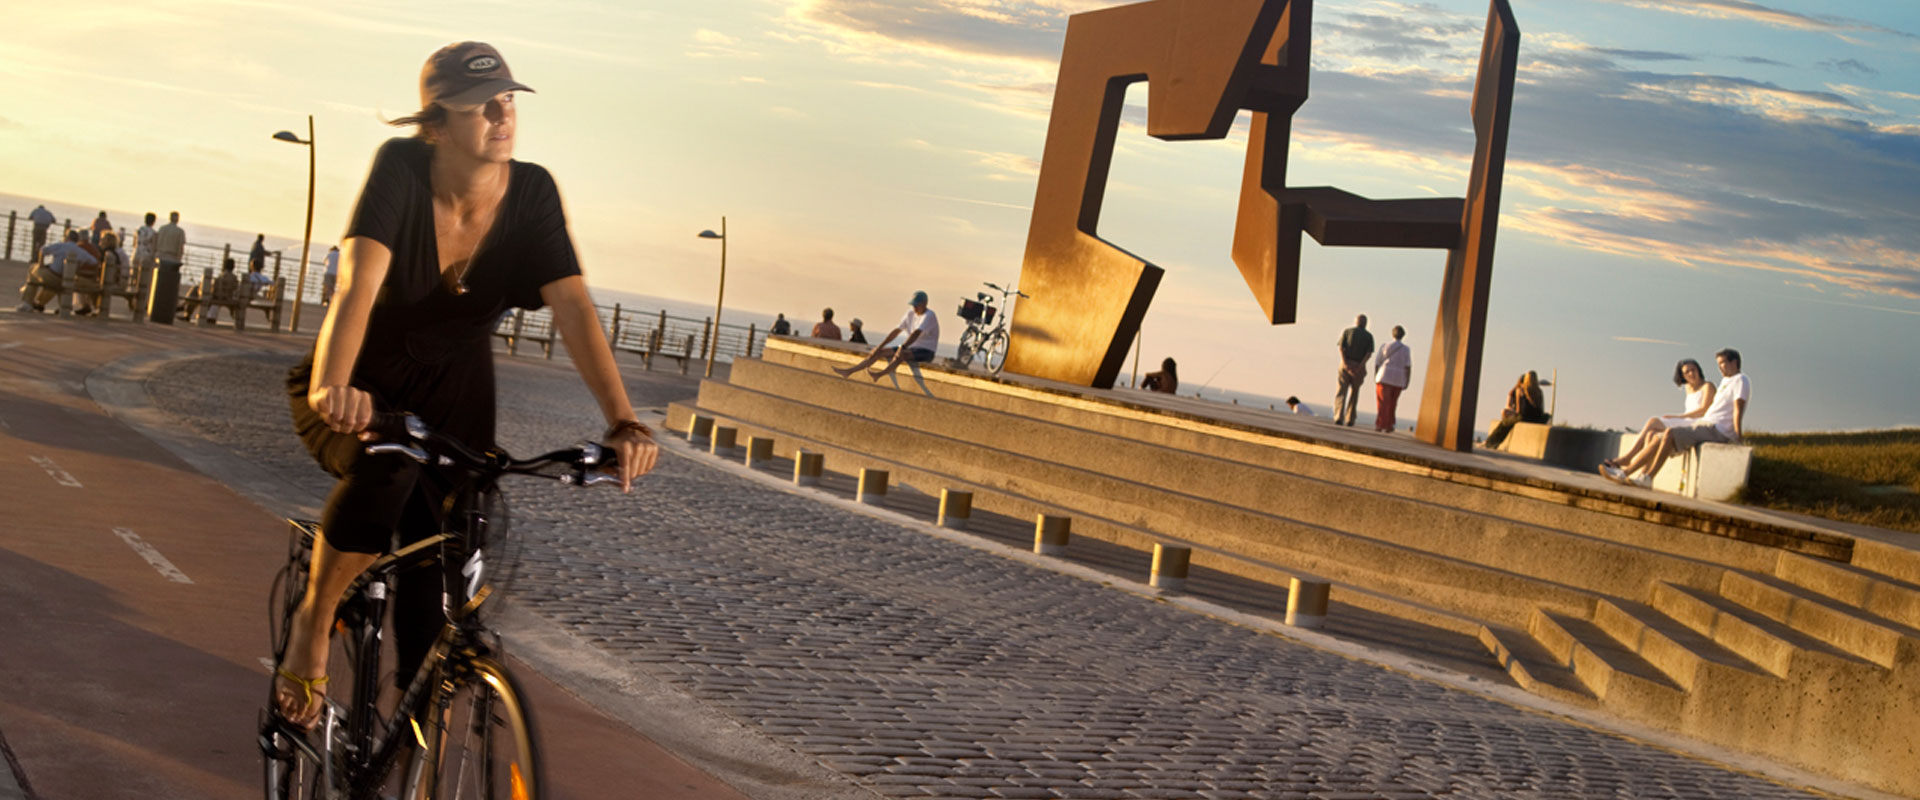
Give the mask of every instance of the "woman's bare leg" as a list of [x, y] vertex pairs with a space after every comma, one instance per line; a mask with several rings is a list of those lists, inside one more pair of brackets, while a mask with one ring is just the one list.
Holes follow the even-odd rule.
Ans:
[[1631, 449], [1626, 453], [1615, 458], [1608, 459], [1603, 462], [1614, 466], [1623, 467], [1633, 461], [1641, 452], [1651, 437], [1665, 428], [1659, 417], [1655, 416], [1649, 418], [1638, 435]]
[[[342, 552], [331, 547], [323, 536], [316, 537], [307, 590], [290, 623], [288, 646], [280, 668], [309, 681], [326, 674], [330, 643], [329, 630], [335, 615], [338, 603], [347, 586], [378, 558], [374, 554]], [[321, 703], [307, 701], [307, 691], [276, 675], [275, 702], [282, 716], [300, 726], [310, 726], [319, 716]]]

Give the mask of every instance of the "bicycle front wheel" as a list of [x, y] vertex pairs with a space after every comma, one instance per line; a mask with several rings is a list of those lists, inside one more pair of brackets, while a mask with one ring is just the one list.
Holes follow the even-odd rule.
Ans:
[[415, 752], [404, 797], [437, 800], [533, 800], [542, 797], [540, 764], [529, 712], [516, 685], [503, 666], [489, 658], [477, 658], [451, 667], [459, 672], [451, 678], [451, 691], [444, 692], [418, 722], [422, 747]]
[[996, 330], [986, 344], [984, 350], [984, 365], [990, 374], [998, 375], [1003, 367], [1009, 345], [1009, 338], [1005, 330]]

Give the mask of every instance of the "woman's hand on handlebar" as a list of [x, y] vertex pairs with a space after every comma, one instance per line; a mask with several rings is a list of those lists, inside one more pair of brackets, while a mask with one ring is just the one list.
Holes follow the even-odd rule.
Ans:
[[630, 492], [633, 479], [651, 472], [655, 465], [658, 455], [658, 447], [652, 437], [650, 429], [635, 422], [629, 423], [616, 423], [615, 429], [604, 443], [617, 451], [618, 467], [623, 492]]
[[308, 394], [309, 405], [326, 422], [330, 429], [340, 433], [357, 434], [364, 440], [372, 437], [365, 430], [373, 416], [374, 410], [371, 396], [366, 392], [347, 385], [321, 386]]

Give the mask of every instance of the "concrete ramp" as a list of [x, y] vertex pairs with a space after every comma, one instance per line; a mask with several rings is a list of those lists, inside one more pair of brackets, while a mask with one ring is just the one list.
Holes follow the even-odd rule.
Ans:
[[860, 352], [834, 343], [775, 337], [762, 358], [735, 361], [728, 382], [706, 381], [695, 404], [670, 407], [669, 427], [683, 434], [696, 414], [774, 442], [775, 453], [822, 451], [833, 473], [885, 468], [896, 482], [936, 496], [943, 487], [973, 490], [975, 507], [1014, 515], [1061, 514], [1073, 517], [1073, 533], [1143, 552], [1160, 541], [1193, 547], [1193, 566], [1283, 587], [1295, 575], [1331, 581], [1334, 603], [1473, 637], [1485, 648], [1485, 658], [1523, 688], [1902, 795], [1920, 794], [1920, 772], [1911, 768], [1920, 730], [1920, 555], [1889, 538], [1860, 537], [1747, 509], [1616, 487], [1598, 479], [1499, 454], [1458, 454], [1417, 442], [1273, 412], [1126, 390], [1099, 390], [922, 365], [918, 380], [903, 369], [897, 381], [840, 378], [828, 369], [856, 362]]

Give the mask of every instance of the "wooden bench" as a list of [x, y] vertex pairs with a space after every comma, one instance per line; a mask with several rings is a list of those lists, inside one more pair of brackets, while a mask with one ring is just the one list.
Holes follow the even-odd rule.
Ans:
[[507, 344], [509, 354], [517, 356], [517, 348], [523, 340], [538, 344], [542, 347], [545, 359], [551, 360], [555, 336], [550, 325], [550, 318], [530, 317], [524, 309], [515, 308], [511, 314], [504, 315], [493, 332], [493, 336], [503, 339]]
[[236, 314], [236, 327], [244, 330], [246, 317], [249, 310], [259, 310], [265, 315], [272, 331], [276, 333], [280, 331], [285, 303], [282, 298], [285, 294], [285, 279], [277, 276], [264, 290], [254, 294], [254, 284], [247, 281], [242, 293], [247, 295], [245, 304], [239, 308]]
[[102, 289], [102, 298], [97, 316], [103, 321], [110, 320], [112, 303], [115, 298], [124, 298], [135, 322], [147, 322], [145, 302], [147, 292], [146, 279], [150, 276], [139, 265], [130, 265], [120, 281], [110, 283]]

